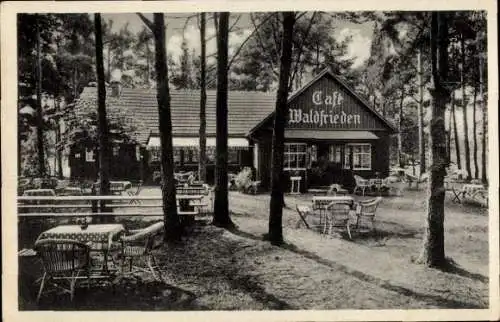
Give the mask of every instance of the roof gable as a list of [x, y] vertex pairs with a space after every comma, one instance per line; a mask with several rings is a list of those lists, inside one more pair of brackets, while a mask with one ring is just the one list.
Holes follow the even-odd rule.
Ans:
[[[360, 97], [344, 82], [333, 74], [327, 69], [320, 73], [311, 81], [298, 91], [291, 95], [288, 101], [289, 111], [287, 126], [286, 128], [291, 129], [364, 130], [386, 131], [396, 132], [396, 128], [377, 112], [365, 101]], [[251, 133], [272, 121], [274, 110], [270, 115], [249, 132]]]

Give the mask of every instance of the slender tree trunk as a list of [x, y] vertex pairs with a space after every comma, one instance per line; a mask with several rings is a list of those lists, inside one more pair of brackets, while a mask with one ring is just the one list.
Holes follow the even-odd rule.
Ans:
[[427, 214], [425, 232], [422, 251], [419, 261], [428, 266], [437, 267], [442, 267], [446, 265], [445, 251], [444, 246], [444, 200], [445, 196], [444, 181], [447, 163], [446, 159], [445, 124], [444, 116], [447, 102], [449, 99], [449, 92], [442, 84], [447, 81], [448, 65], [447, 49], [448, 45], [448, 29], [446, 13], [437, 12], [433, 12], [431, 20], [431, 54], [432, 76], [433, 87], [432, 92], [432, 100], [429, 143], [431, 164], [428, 189], [427, 192]]
[[227, 117], [228, 109], [227, 103], [228, 99], [228, 73], [227, 69], [228, 61], [228, 36], [229, 12], [221, 12], [218, 16], [217, 47], [217, 80], [216, 103], [216, 152], [215, 177], [216, 181], [215, 190], [215, 198], [213, 224], [220, 227], [230, 228], [234, 225], [229, 216], [228, 201], [228, 131]]
[[481, 36], [478, 32], [477, 40], [478, 38], [478, 43], [479, 63], [479, 89], [480, 105], [482, 112], [482, 141], [481, 166], [482, 170], [481, 173], [481, 177], [483, 184], [488, 184], [487, 173], [487, 165], [486, 161], [487, 155], [487, 137], [488, 133], [487, 122], [487, 107], [485, 103], [486, 99], [483, 90], [484, 79], [483, 70], [484, 63], [483, 58], [483, 52], [480, 44]]
[[477, 86], [474, 86], [473, 107], [473, 155], [474, 169], [475, 169], [474, 173], [474, 177], [475, 179], [479, 178], [478, 154], [477, 143], [477, 126], [476, 122], [477, 122], [476, 114], [477, 92]]
[[199, 140], [199, 163], [198, 174], [199, 180], [206, 182], [206, 41], [205, 37], [206, 19], [206, 13], [202, 12], [200, 15], [200, 38], [201, 44], [200, 67], [200, 117]]
[[146, 76], [145, 82], [147, 87], [149, 88], [150, 86], [150, 56], [149, 41], [146, 41], [145, 45], [146, 47], [146, 69], [145, 78]]
[[295, 21], [295, 16], [293, 12], [283, 12], [283, 29], [282, 48], [280, 62], [279, 86], [277, 94], [274, 124], [272, 142], [272, 166], [271, 193], [268, 238], [272, 244], [279, 245], [283, 243], [282, 220], [284, 201], [284, 174], [283, 170], [284, 154], [284, 134], [286, 119], [288, 112], [288, 84], [292, 61], [292, 49], [293, 33]]
[[155, 42], [155, 63], [157, 87], [157, 94], [159, 121], [159, 128], [161, 148], [161, 162], [162, 194], [165, 231], [164, 239], [166, 242], [179, 240], [181, 235], [179, 217], [177, 212], [175, 183], [174, 174], [174, 169], [172, 131], [172, 123], [171, 116], [170, 97], [168, 81], [168, 72], [166, 52], [165, 27], [164, 14], [160, 13], [154, 13], [154, 23], [153, 30]]
[[42, 72], [41, 49], [41, 39], [39, 23], [37, 21], [37, 45], [36, 43], [37, 66], [36, 70], [37, 70], [36, 94], [37, 100], [36, 105], [37, 135], [37, 145], [38, 167], [38, 173], [40, 177], [44, 177], [46, 174], [45, 153], [44, 144], [44, 135], [43, 131], [44, 125], [43, 119], [42, 94]]
[[107, 81], [110, 82], [111, 80], [111, 46], [112, 45], [108, 44], [108, 48], [107, 63]]
[[[95, 47], [96, 51], [96, 65], [98, 89], [98, 129], [99, 151], [98, 155], [99, 173], [99, 180], [100, 196], [110, 195], [109, 171], [110, 173], [110, 152], [109, 131], [106, 113], [106, 92], [104, 75], [103, 56], [102, 30], [101, 19], [101, 15], [97, 12], [94, 17], [95, 33], [95, 37], [96, 43]], [[103, 199], [100, 204], [101, 212], [107, 212], [105, 202]], [[101, 217], [101, 222], [113, 221], [111, 217], [107, 216], [102, 218]]]
[[463, 117], [464, 131], [464, 141], [465, 163], [465, 167], [467, 174], [466, 180], [471, 180], [471, 174], [470, 153], [468, 124], [467, 109], [467, 105], [466, 88], [465, 90], [466, 84], [464, 75], [465, 69], [465, 47], [464, 38], [462, 34], [460, 42], [461, 48], [461, 67], [460, 74], [461, 78], [462, 100]]
[[[58, 115], [57, 114], [56, 121], [55, 133], [56, 135], [56, 149], [57, 171], [57, 175], [59, 179], [63, 179], [62, 158], [61, 135], [60, 120]], [[58, 99], [54, 99], [55, 109], [56, 107], [56, 113], [59, 114], [60, 112], [60, 103]]]
[[404, 96], [404, 89], [402, 89], [400, 103], [398, 114], [399, 114], [398, 125], [398, 132], [397, 136], [398, 140], [398, 162], [400, 167], [404, 169], [404, 164], [402, 154], [403, 154], [402, 149], [402, 138], [401, 134], [402, 126], [403, 108]]
[[453, 90], [451, 101], [451, 109], [453, 124], [453, 129], [455, 141], [456, 162], [457, 162], [458, 169], [461, 169], [461, 158], [459, 140], [457, 126], [456, 122], [455, 99], [455, 93]]
[[420, 51], [418, 51], [418, 87], [419, 91], [418, 116], [418, 136], [419, 152], [420, 170], [420, 174], [426, 173], [426, 155], [425, 150], [424, 127], [424, 91], [423, 72], [422, 55]]

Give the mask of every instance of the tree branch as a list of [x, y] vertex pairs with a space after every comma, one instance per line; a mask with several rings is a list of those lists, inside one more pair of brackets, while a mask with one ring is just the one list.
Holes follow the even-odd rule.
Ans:
[[154, 32], [154, 25], [152, 21], [151, 21], [147, 18], [141, 13], [136, 13], [146, 26], [153, 32]]
[[314, 12], [309, 21], [309, 24], [304, 35], [302, 44], [299, 48], [297, 56], [297, 61], [294, 68], [294, 71], [290, 80], [289, 81], [289, 89], [295, 78], [298, 71], [298, 67], [300, 63], [300, 59], [303, 52], [304, 46], [304, 42], [307, 38], [309, 35], [310, 31], [312, 28], [313, 21], [316, 15], [316, 12]]
[[[255, 31], [256, 31], [256, 34], [258, 42], [263, 52], [266, 52], [266, 49], [262, 40], [259, 33], [257, 25], [253, 17], [253, 14], [250, 14], [250, 18]], [[272, 72], [277, 76], [278, 76], [278, 74], [276, 70], [275, 71], [274, 63], [272, 60], [272, 58], [268, 59], [267, 59], [269, 64], [270, 64]], [[264, 57], [268, 58], [266, 56], [266, 55]]]
[[248, 40], [252, 38], [253, 36], [264, 23], [269, 20], [271, 16], [275, 15], [277, 13], [271, 13], [261, 21], [259, 25], [257, 26], [254, 25], [254, 29], [250, 34], [240, 45], [233, 56], [230, 60], [228, 64], [228, 70], [229, 70], [236, 57], [237, 57], [244, 46], [248, 41]]

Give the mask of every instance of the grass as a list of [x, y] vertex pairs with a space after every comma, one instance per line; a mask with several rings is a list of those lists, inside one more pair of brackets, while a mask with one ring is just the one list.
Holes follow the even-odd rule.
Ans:
[[[486, 209], [447, 203], [445, 226], [446, 251], [453, 263], [447, 271], [427, 268], [411, 261], [420, 252], [425, 210], [423, 203], [424, 193], [420, 191], [407, 191], [403, 197], [385, 199], [378, 210], [376, 232], [355, 233], [352, 241], [337, 237], [325, 237], [314, 231], [295, 227], [299, 218], [295, 211], [295, 205], [310, 202], [311, 195], [287, 196], [283, 219], [285, 245], [281, 247], [272, 246], [262, 238], [267, 231], [269, 195], [245, 195], [235, 192], [230, 193], [230, 207], [237, 229], [228, 231], [210, 225], [208, 220], [197, 221], [177, 245], [164, 245], [157, 250], [162, 268], [163, 282], [155, 282], [146, 278], [141, 282], [126, 281], [114, 290], [109, 287], [93, 288], [89, 291], [79, 290], [73, 303], [69, 303], [65, 295], [46, 296], [40, 306], [35, 306], [28, 296], [24, 300], [20, 309], [93, 310], [260, 310], [301, 309], [398, 309], [421, 308], [488, 308], [488, 218]], [[142, 221], [130, 220], [123, 224], [131, 228], [148, 224]], [[160, 193], [157, 189], [147, 189], [142, 193], [153, 194]]]

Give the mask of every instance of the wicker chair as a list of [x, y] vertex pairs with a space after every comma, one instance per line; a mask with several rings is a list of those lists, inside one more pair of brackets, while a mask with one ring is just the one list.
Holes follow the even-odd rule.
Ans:
[[[134, 276], [139, 270], [147, 273], [151, 273], [154, 279], [159, 280], [159, 277], [156, 271], [157, 266], [156, 259], [153, 254], [152, 251], [155, 246], [155, 240], [157, 236], [163, 232], [164, 224], [163, 222], [158, 222], [143, 229], [135, 230], [130, 230], [131, 235], [122, 236], [120, 241], [121, 243], [120, 253], [121, 261], [121, 273], [120, 279], [126, 276]], [[139, 261], [145, 261], [146, 267], [137, 266]], [[129, 270], [125, 271], [127, 265]]]
[[373, 231], [375, 227], [374, 223], [376, 211], [379, 205], [383, 198], [381, 196], [376, 198], [364, 201], [359, 201], [356, 213], [357, 218], [356, 223], [356, 229], [359, 229], [364, 223], [369, 222]]
[[340, 184], [333, 184], [331, 185], [330, 185], [328, 190], [326, 194], [329, 195], [335, 195], [339, 194], [346, 195], [348, 194], [348, 191], [347, 190], [342, 188]]
[[[44, 271], [37, 298], [38, 303], [46, 284], [50, 284], [70, 294], [71, 301], [73, 300], [76, 284], [78, 280], [85, 279], [88, 283], [90, 280], [90, 248], [87, 244], [73, 240], [65, 239], [43, 239], [36, 242], [34, 248], [37, 254], [41, 259]], [[62, 287], [59, 281], [65, 281], [69, 282], [69, 288]]]
[[335, 202], [331, 202], [327, 207], [327, 211], [325, 224], [323, 233], [326, 234], [331, 235], [333, 228], [340, 228], [345, 229], [350, 239], [352, 239], [350, 228], [350, 218], [349, 214], [351, 209], [348, 204]]
[[370, 190], [371, 188], [369, 181], [370, 180], [365, 179], [358, 175], [354, 175], [354, 180], [355, 178], [356, 185], [353, 191], [353, 195], [354, 193], [355, 195], [358, 190], [361, 191], [363, 196], [365, 195], [365, 193], [366, 189]]

